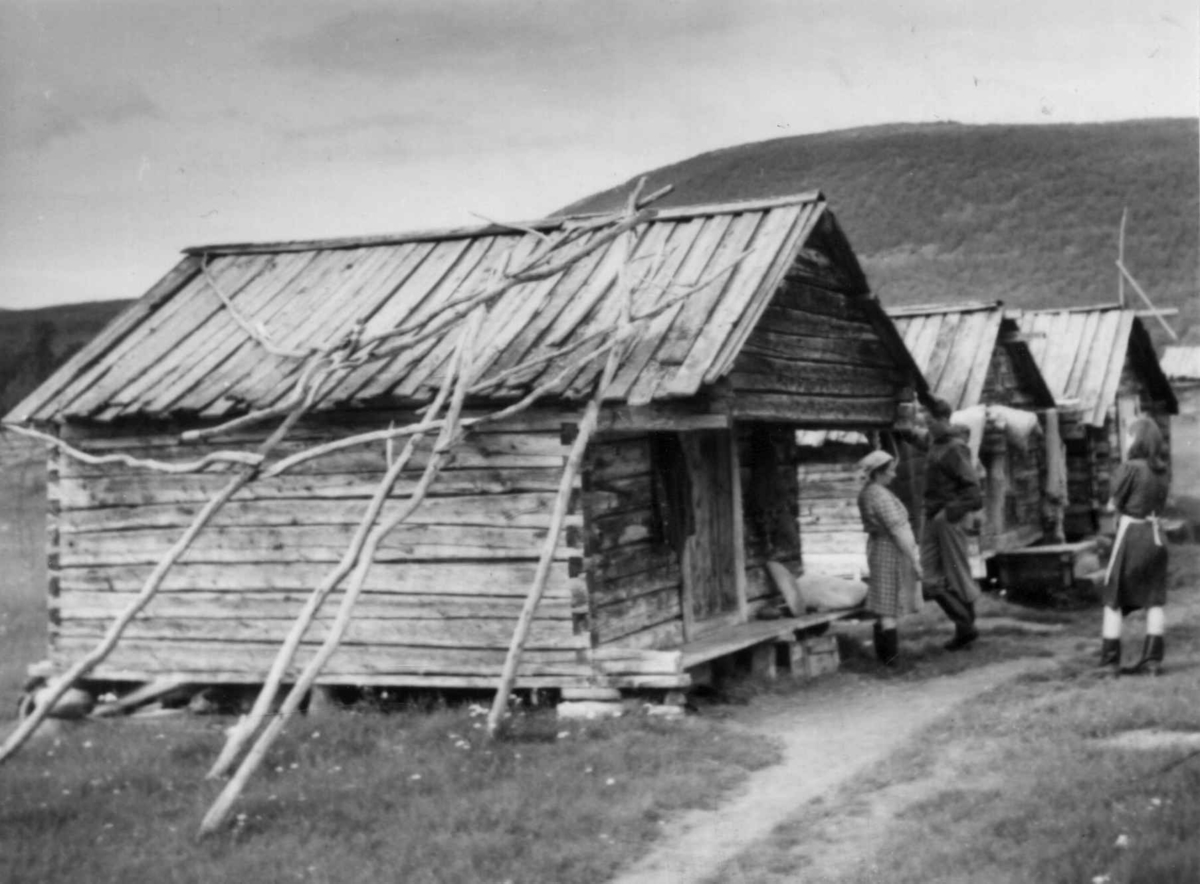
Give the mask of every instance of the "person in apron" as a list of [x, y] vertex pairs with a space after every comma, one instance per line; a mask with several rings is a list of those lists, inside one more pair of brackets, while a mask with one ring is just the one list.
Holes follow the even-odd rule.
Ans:
[[898, 617], [918, 611], [917, 586], [921, 574], [919, 553], [905, 504], [887, 487], [896, 476], [896, 462], [891, 454], [878, 449], [862, 458], [857, 466], [865, 481], [857, 502], [864, 529], [867, 533], [868, 589], [866, 608], [877, 617], [874, 629], [874, 647], [878, 660], [889, 667], [895, 663], [899, 653]]
[[[1164, 441], [1156, 422], [1144, 417], [1131, 422], [1126, 460], [1114, 473], [1111, 506], [1118, 516], [1116, 537], [1106, 572], [1102, 598], [1104, 603], [1100, 668], [1111, 668], [1115, 674], [1156, 675], [1161, 674], [1163, 662], [1168, 553], [1158, 521], [1167, 501], [1169, 481]], [[1121, 668], [1121, 632], [1124, 615], [1142, 608], [1147, 609], [1145, 638], [1140, 660], [1131, 667]]]

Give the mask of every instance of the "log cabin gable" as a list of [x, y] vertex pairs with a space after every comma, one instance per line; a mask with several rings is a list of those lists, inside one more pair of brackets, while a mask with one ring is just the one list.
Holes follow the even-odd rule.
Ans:
[[1142, 404], [1142, 410], [1157, 414], [1170, 415], [1178, 414], [1178, 401], [1171, 384], [1163, 371], [1148, 332], [1140, 320], [1135, 320], [1130, 332], [1128, 348], [1122, 370], [1120, 389], [1125, 392], [1127, 384], [1135, 386]]
[[899, 402], [926, 391], [925, 382], [891, 321], [867, 289], [865, 279], [848, 246], [831, 225], [810, 238], [800, 250], [733, 363], [727, 384], [732, 417], [784, 421], [798, 426], [829, 429], [835, 427], [880, 428], [894, 425]]
[[984, 383], [982, 400], [989, 404], [999, 404], [1031, 410], [1041, 410], [1055, 407], [1055, 400], [1033, 358], [1026, 343], [1022, 340], [1016, 322], [1010, 318], [1004, 318], [1001, 323], [1000, 332], [991, 357], [987, 376]]

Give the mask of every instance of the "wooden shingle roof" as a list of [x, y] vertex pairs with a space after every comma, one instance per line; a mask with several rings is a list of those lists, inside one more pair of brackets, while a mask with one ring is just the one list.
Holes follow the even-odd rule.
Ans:
[[1141, 321], [1132, 310], [1107, 305], [1098, 307], [1012, 312], [1056, 401], [1078, 401], [1084, 423], [1097, 427], [1103, 426], [1110, 406], [1115, 403], [1126, 358], [1130, 359], [1146, 381], [1154, 398], [1166, 403], [1169, 413], [1177, 413], [1177, 401], [1155, 354], [1149, 335]]
[[1161, 367], [1167, 378], [1171, 380], [1188, 381], [1200, 381], [1200, 345], [1173, 345], [1165, 348], [1161, 360]]
[[[214, 289], [219, 288], [245, 318], [282, 348], [303, 349], [336, 341], [358, 323], [366, 336], [418, 320], [473, 292], [530, 252], [544, 235], [580, 220], [557, 218], [514, 227], [496, 225], [427, 233], [304, 242], [220, 245], [191, 248], [173, 270], [7, 416], [9, 421], [85, 418], [106, 421], [130, 416], [219, 418], [280, 402], [297, 378], [298, 360], [270, 354], [239, 326]], [[740, 262], [707, 288], [639, 326], [640, 337], [611, 390], [611, 398], [642, 402], [691, 395], [723, 376], [790, 266], [803, 255], [837, 265], [852, 292], [867, 296], [866, 280], [820, 192], [773, 199], [660, 211], [638, 227], [632, 265], [640, 279], [633, 297], [633, 314], [647, 313], [682, 289], [706, 279], [744, 253]], [[552, 355], [614, 324], [619, 306], [616, 278], [621, 251], [611, 242], [566, 271], [507, 291], [492, 309], [481, 334], [488, 374], [546, 356], [543, 365], [523, 372], [487, 394], [498, 399], [514, 399], [562, 368]], [[323, 408], [386, 401], [422, 402], [430, 399], [455, 341], [441, 335], [381, 362], [355, 368], [323, 401]], [[556, 394], [567, 399], [585, 397], [600, 367], [597, 359]], [[585, 234], [581, 247], [600, 233]]]
[[[914, 361], [922, 372], [934, 395], [947, 401], [956, 410], [974, 406], [981, 401], [995, 348], [1001, 346], [1001, 335], [1018, 331], [1012, 319], [1007, 318], [1000, 303], [966, 303], [887, 308], [888, 314], [896, 325]], [[1025, 345], [1019, 341], [1008, 344], [1014, 366], [1033, 395], [1035, 407], [1051, 408], [1055, 401]]]

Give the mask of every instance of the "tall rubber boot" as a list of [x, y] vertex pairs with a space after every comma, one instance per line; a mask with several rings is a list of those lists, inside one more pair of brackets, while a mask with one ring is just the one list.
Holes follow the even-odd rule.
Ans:
[[1157, 676], [1162, 674], [1162, 663], [1164, 656], [1164, 643], [1163, 636], [1155, 635], [1147, 635], [1144, 640], [1141, 658], [1132, 666], [1120, 670], [1122, 674], [1138, 676], [1144, 675]]
[[886, 666], [893, 666], [898, 656], [898, 632], [897, 628], [884, 629], [877, 620], [874, 629], [874, 645], [876, 656], [879, 662]]
[[885, 666], [894, 666], [897, 662], [899, 653], [898, 632], [896, 628], [882, 630], [881, 635], [884, 651], [881, 659]]
[[972, 605], [949, 593], [944, 593], [934, 597], [935, 601], [955, 626], [955, 636], [943, 645], [944, 649], [948, 651], [956, 651], [966, 648], [979, 637], [978, 629], [974, 625], [974, 610]]
[[1098, 669], [1109, 670], [1115, 675], [1120, 673], [1121, 651], [1121, 639], [1106, 639], [1102, 640]]

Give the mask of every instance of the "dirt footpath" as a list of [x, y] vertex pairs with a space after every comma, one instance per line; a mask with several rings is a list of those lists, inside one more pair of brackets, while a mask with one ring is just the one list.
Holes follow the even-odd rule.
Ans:
[[753, 729], [777, 738], [783, 746], [784, 761], [754, 774], [737, 798], [712, 811], [693, 811], [669, 825], [657, 849], [614, 880], [611, 884], [681, 884], [711, 880], [721, 866], [766, 836], [810, 800], [828, 794], [857, 773], [882, 760], [930, 724], [953, 713], [959, 703], [998, 686], [1023, 673], [1054, 665], [1052, 658], [1024, 658], [912, 683], [883, 682], [860, 686], [857, 690], [766, 718]]

